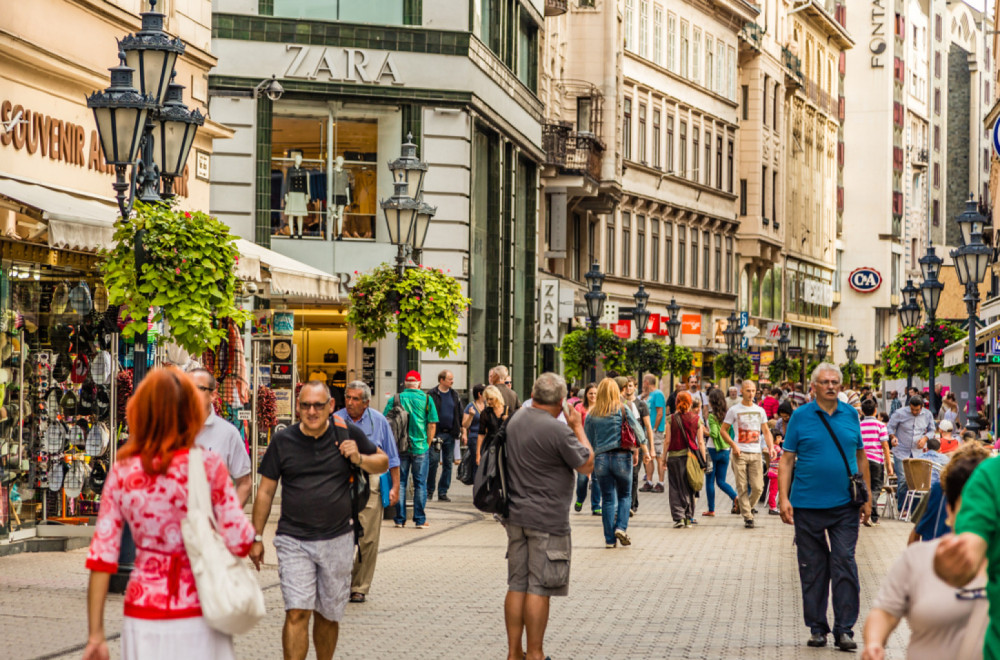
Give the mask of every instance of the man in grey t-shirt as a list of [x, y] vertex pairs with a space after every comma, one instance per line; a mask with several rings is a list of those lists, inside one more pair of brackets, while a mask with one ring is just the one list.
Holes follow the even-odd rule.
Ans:
[[214, 413], [214, 401], [217, 397], [217, 383], [212, 373], [203, 367], [188, 372], [199, 392], [206, 417], [202, 428], [195, 440], [197, 446], [220, 455], [225, 463], [235, 486], [240, 505], [244, 507], [251, 491], [251, 464], [245, 444], [236, 428], [231, 424]]
[[[593, 450], [584, 433], [581, 415], [576, 410], [563, 406], [567, 391], [564, 378], [552, 373], [544, 373], [537, 379], [532, 390], [532, 407], [520, 410], [508, 422], [506, 430], [507, 464], [510, 498], [510, 508], [506, 526], [508, 538], [508, 590], [505, 601], [505, 616], [510, 658], [544, 658], [543, 639], [549, 611], [549, 597], [567, 595], [571, 552], [569, 513], [575, 482], [574, 470], [586, 476], [593, 472], [594, 458]], [[525, 628], [527, 632], [527, 655], [521, 643]], [[556, 419], [563, 411], [566, 416], [566, 425]]]

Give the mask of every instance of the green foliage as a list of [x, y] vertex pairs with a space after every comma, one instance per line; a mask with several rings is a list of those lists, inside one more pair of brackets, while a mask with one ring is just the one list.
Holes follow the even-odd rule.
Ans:
[[744, 353], [731, 354], [727, 353], [717, 357], [714, 363], [716, 374], [719, 378], [726, 378], [730, 376], [735, 376], [736, 378], [745, 379], [751, 378], [753, 371], [753, 364], [751, 358]]
[[937, 373], [944, 371], [957, 375], [965, 374], [969, 370], [965, 361], [953, 367], [943, 368], [943, 352], [946, 347], [966, 337], [967, 333], [957, 325], [949, 321], [936, 321], [932, 328], [925, 324], [915, 327], [903, 329], [893, 341], [882, 350], [881, 361], [884, 376], [890, 378], [905, 378], [910, 374], [926, 379], [929, 375], [929, 364], [932, 352], [935, 356]]
[[849, 362], [839, 365], [843, 376], [842, 381], [845, 387], [854, 386], [858, 386], [864, 382], [865, 375], [863, 367], [857, 363], [851, 363]]
[[[628, 368], [625, 342], [608, 329], [599, 328], [594, 331], [581, 328], [568, 333], [564, 336], [559, 349], [563, 357], [564, 376], [571, 381], [579, 380], [585, 378], [591, 366], [600, 361], [605, 370], [624, 372]], [[593, 332], [593, 341], [590, 339]]]
[[872, 381], [873, 387], [878, 388], [880, 385], [883, 378], [883, 368], [880, 364], [873, 369], [872, 377]]
[[797, 358], [792, 358], [777, 356], [768, 366], [768, 370], [769, 378], [772, 383], [779, 383], [786, 380], [799, 381], [801, 370], [801, 361]]
[[664, 371], [668, 348], [663, 341], [646, 339], [641, 340], [641, 353], [640, 349], [640, 340], [636, 339], [627, 342], [626, 351], [626, 370], [630, 373], [640, 372], [644, 373], [650, 373], [660, 376]]
[[[217, 346], [226, 333], [224, 326], [215, 321], [230, 318], [242, 325], [251, 315], [235, 306], [236, 278], [233, 268], [239, 256], [234, 239], [225, 224], [202, 212], [183, 212], [166, 203], [147, 204], [136, 201], [134, 219], [118, 219], [115, 225], [115, 247], [102, 252], [101, 269], [111, 305], [122, 305], [130, 320], [121, 333], [127, 338], [146, 330], [150, 307], [154, 308], [154, 322], [166, 318], [171, 338], [185, 350], [196, 355]], [[145, 230], [143, 241], [147, 257], [138, 287], [134, 245], [139, 230]]]
[[665, 360], [664, 369], [679, 379], [684, 379], [688, 377], [692, 371], [694, 358], [692, 350], [686, 346], [676, 345], [672, 346], [665, 346]]
[[821, 362], [818, 360], [811, 360], [807, 365], [805, 375], [806, 380], [808, 381], [811, 379], [813, 371], [818, 367]]
[[400, 279], [393, 265], [383, 264], [370, 272], [359, 276], [350, 295], [350, 307], [347, 320], [355, 329], [355, 334], [365, 343], [374, 343], [384, 338], [391, 332], [402, 332], [406, 338], [408, 348], [422, 351], [431, 350], [444, 358], [460, 349], [457, 339], [460, 318], [472, 301], [463, 295], [458, 281], [441, 270], [427, 267], [409, 268]]

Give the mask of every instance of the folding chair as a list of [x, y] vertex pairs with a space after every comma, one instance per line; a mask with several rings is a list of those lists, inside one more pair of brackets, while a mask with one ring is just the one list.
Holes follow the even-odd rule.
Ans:
[[[887, 518], [898, 519], [896, 491], [898, 482], [898, 478], [894, 475], [886, 479], [886, 483], [882, 486], [881, 493], [885, 495], [885, 499], [880, 516], [882, 518]], [[879, 495], [876, 494], [876, 501]]]
[[903, 462], [907, 480], [908, 491], [904, 500], [901, 521], [908, 521], [918, 498], [925, 496], [930, 489], [934, 465], [931, 461], [924, 459], [904, 459]]

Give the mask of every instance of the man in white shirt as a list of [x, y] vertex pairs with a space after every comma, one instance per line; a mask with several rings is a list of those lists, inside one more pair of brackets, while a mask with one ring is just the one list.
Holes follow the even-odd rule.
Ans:
[[227, 421], [216, 415], [214, 411], [214, 402], [218, 395], [216, 380], [211, 372], [202, 367], [188, 372], [201, 396], [204, 412], [206, 416], [204, 424], [195, 441], [196, 445], [206, 450], [215, 452], [222, 457], [234, 482], [238, 498], [241, 506], [245, 506], [251, 491], [251, 464], [244, 442], [236, 428]]
[[[733, 466], [740, 510], [747, 529], [754, 529], [754, 515], [753, 511], [763, 492], [762, 434], [771, 459], [775, 459], [775, 447], [764, 409], [754, 403], [756, 383], [748, 379], [742, 382], [742, 401], [729, 408], [721, 430], [723, 436], [729, 436], [731, 427], [736, 426], [737, 434], [731, 462]], [[748, 496], [748, 482], [751, 490]]]
[[701, 414], [703, 420], [707, 420], [707, 412], [709, 408], [707, 394], [702, 390], [699, 378], [695, 375], [689, 376], [688, 385], [688, 390], [693, 400], [700, 401], [702, 413]]

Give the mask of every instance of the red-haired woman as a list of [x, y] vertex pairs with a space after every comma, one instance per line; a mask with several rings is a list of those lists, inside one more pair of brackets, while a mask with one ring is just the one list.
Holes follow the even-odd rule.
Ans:
[[[135, 564], [125, 594], [121, 657], [126, 660], [226, 660], [234, 658], [231, 637], [209, 628], [201, 616], [200, 601], [179, 528], [187, 510], [188, 453], [205, 418], [194, 385], [188, 376], [173, 366], [151, 371], [128, 402], [126, 415], [130, 432], [129, 441], [120, 449], [104, 486], [99, 514], [86, 565], [91, 571], [88, 593], [89, 639], [83, 654], [84, 660], [103, 660], [109, 657], [103, 626], [104, 604], [111, 574], [116, 572], [123, 524], [128, 523], [137, 549]], [[254, 538], [254, 529], [240, 507], [225, 465], [218, 454], [203, 452], [217, 527], [231, 553], [246, 557]]]
[[698, 414], [691, 411], [692, 397], [687, 391], [677, 393], [676, 402], [676, 412], [668, 418], [667, 435], [669, 443], [661, 459], [667, 473], [670, 508], [675, 528], [689, 527], [693, 522], [696, 493], [691, 487], [687, 478], [687, 459], [689, 450], [705, 455], [703, 428]]

